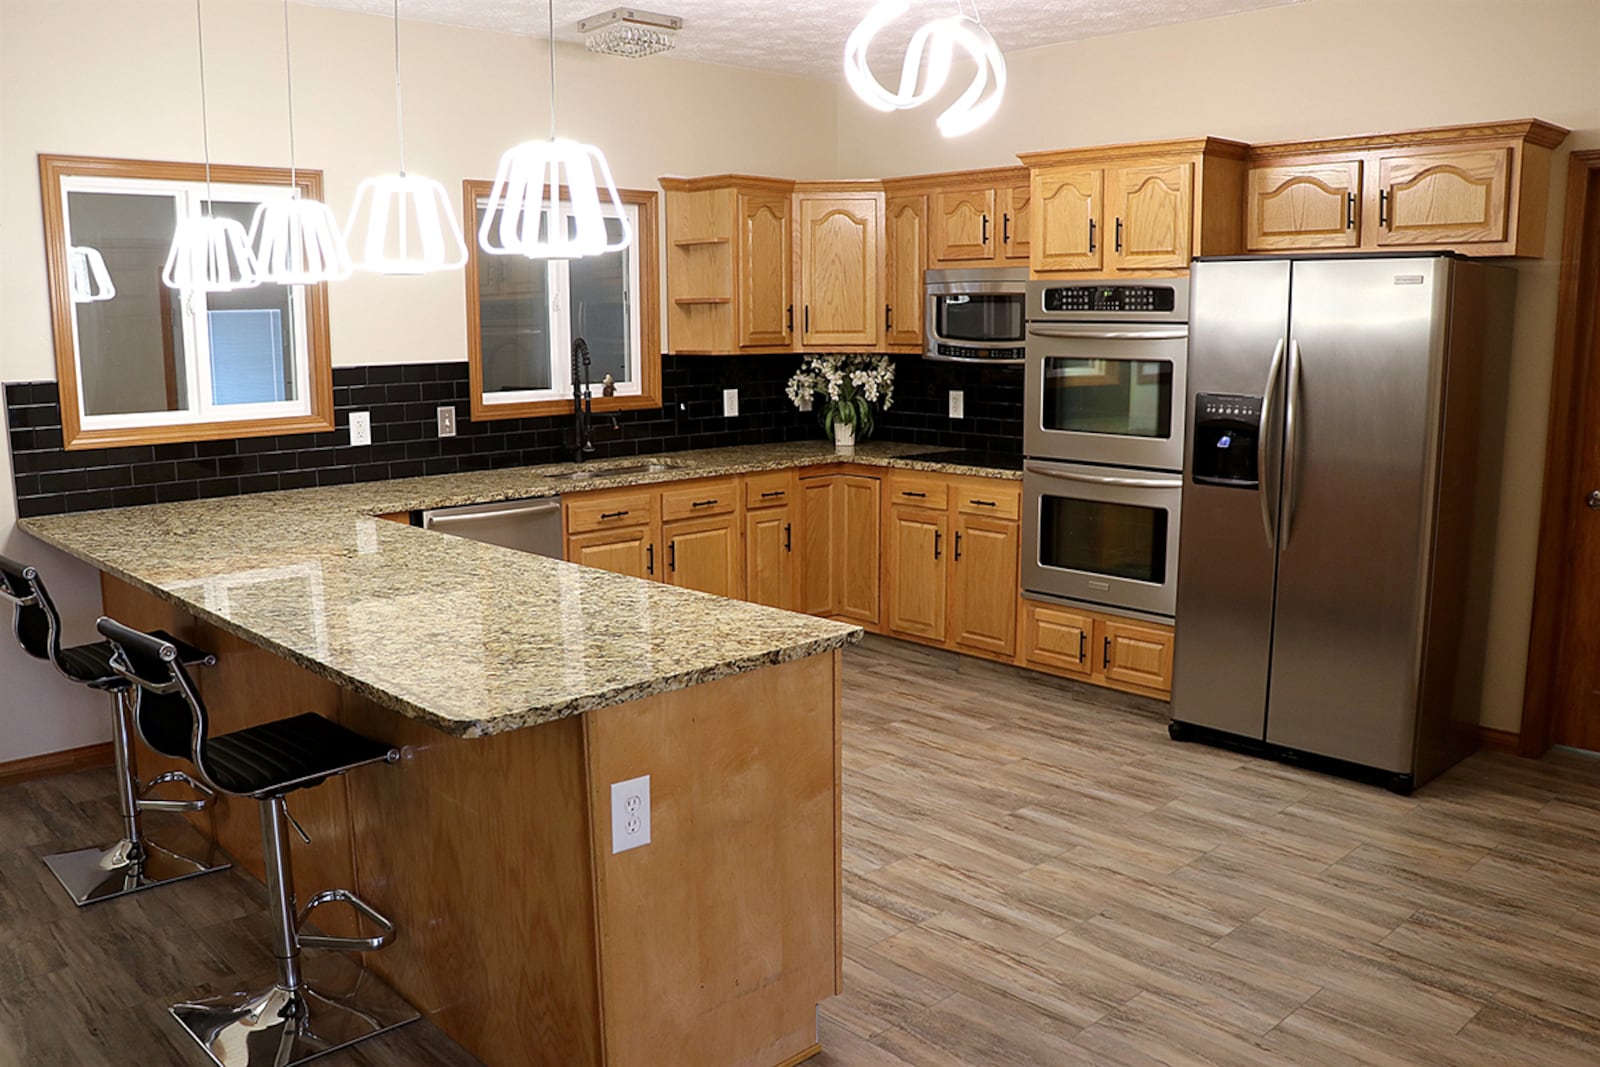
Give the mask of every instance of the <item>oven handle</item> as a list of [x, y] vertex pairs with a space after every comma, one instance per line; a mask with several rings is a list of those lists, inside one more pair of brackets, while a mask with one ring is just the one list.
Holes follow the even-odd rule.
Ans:
[[1133, 488], [1164, 489], [1182, 489], [1182, 478], [1138, 478], [1090, 474], [1073, 471], [1063, 471], [1045, 464], [1030, 462], [1025, 465], [1025, 471], [1056, 479], [1099, 485]]
[[1029, 325], [1028, 335], [1044, 338], [1075, 339], [1149, 340], [1179, 340], [1188, 338], [1187, 327], [1169, 327], [1144, 330], [1132, 329], [1109, 330], [1101, 328]]

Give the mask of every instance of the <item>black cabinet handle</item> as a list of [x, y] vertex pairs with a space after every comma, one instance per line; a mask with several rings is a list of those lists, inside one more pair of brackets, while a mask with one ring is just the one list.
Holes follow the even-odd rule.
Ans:
[[1096, 219], [1090, 218], [1088, 223], [1089, 229], [1089, 233], [1088, 252], [1093, 253], [1096, 249]]
[[1379, 226], [1387, 229], [1390, 221], [1387, 216], [1388, 191], [1384, 190], [1380, 190], [1379, 199], [1380, 214], [1379, 215]]
[[786, 310], [786, 330], [792, 332], [794, 325], [793, 304], [789, 304]]
[[885, 331], [892, 329], [892, 306], [886, 303], [885, 308]]
[[792, 524], [786, 523], [784, 527], [785, 540], [784, 545], [785, 552], [792, 552]]
[[695, 501], [691, 503], [691, 507], [695, 509], [711, 506], [716, 504], [720, 501], [717, 498], [707, 499], [708, 500]]
[[970, 499], [969, 503], [976, 506], [996, 507], [998, 502], [975, 499]]
[[961, 543], [962, 535], [961, 531], [957, 531], [954, 536], [954, 560], [958, 563], [961, 559]]
[[654, 575], [654, 545], [651, 543], [647, 545], [647, 575]]
[[942, 531], [935, 530], [934, 555], [934, 559], [937, 560], [941, 558]]
[[1080, 637], [1078, 661], [1080, 665], [1085, 661], [1086, 653], [1086, 643], [1087, 637], [1086, 632], [1080, 630]]
[[611, 519], [612, 518], [623, 517], [629, 514], [629, 510], [621, 510], [613, 512], [602, 512], [600, 516], [601, 520]]
[[675, 559], [675, 539], [669, 543], [668, 550], [668, 561], [669, 571], [675, 572], [676, 568]]
[[1010, 231], [1010, 217], [1009, 213], [1003, 213], [1003, 232], [1002, 239], [1004, 244], [1009, 245], [1011, 240]]
[[982, 243], [987, 245], [990, 238], [990, 217], [985, 213], [982, 217]]
[[786, 490], [776, 490], [774, 491], [765, 491], [760, 494], [762, 499], [781, 497], [786, 494]]
[[1355, 197], [1354, 193], [1347, 193], [1347, 229], [1353, 229], [1355, 224]]
[[1120, 254], [1123, 249], [1123, 222], [1119, 216], [1115, 221], [1115, 251]]
[[908, 497], [919, 498], [926, 498], [927, 492], [902, 490], [901, 495]]
[[804, 306], [803, 321], [803, 328], [804, 332], [809, 333], [810, 329], [809, 322], [809, 305]]
[[1103, 642], [1103, 670], [1109, 669], [1110, 653], [1110, 647], [1111, 643], [1108, 635]]

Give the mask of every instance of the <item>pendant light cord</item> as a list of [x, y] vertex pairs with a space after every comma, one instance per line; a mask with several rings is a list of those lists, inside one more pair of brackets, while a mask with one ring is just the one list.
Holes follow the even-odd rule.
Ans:
[[290, 41], [289, 6], [288, 0], [283, 0], [286, 89], [288, 107], [289, 155], [290, 159], [290, 187], [297, 186], [295, 159], [294, 113], [292, 85], [292, 73]]
[[208, 216], [212, 214], [212, 199], [211, 168], [209, 156], [209, 139], [204, 52], [203, 21], [201, 10], [201, 0], [195, 0], [200, 82], [200, 99], [202, 115], [202, 131], [206, 192], [206, 211]]
[[400, 47], [399, 36], [400, 32], [398, 12], [399, 0], [393, 1], [394, 42], [394, 58], [397, 136], [399, 148], [399, 175], [403, 178], [406, 174], [403, 115], [403, 100], [401, 84]]
[[553, 142], [557, 135], [556, 112], [556, 60], [555, 53], [556, 43], [554, 35], [553, 8], [553, 0], [547, 1], [549, 40], [550, 99], [551, 123], [551, 132], [550, 137]]

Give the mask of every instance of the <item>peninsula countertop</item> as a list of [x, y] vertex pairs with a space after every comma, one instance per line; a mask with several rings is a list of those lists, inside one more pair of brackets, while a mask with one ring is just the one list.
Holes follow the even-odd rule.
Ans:
[[838, 462], [1015, 479], [1016, 473], [909, 459], [929, 446], [872, 443], [843, 458], [823, 441], [683, 452], [591, 462], [578, 480], [571, 464], [505, 469], [181, 502], [27, 519], [23, 530], [107, 573], [407, 716], [461, 738], [497, 734], [829, 651], [861, 639], [861, 628], [566, 563], [376, 519], [381, 514]]

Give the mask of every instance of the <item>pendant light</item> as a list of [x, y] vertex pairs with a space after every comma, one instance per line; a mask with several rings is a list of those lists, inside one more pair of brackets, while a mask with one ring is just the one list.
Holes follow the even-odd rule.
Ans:
[[222, 292], [251, 288], [260, 284], [259, 269], [242, 223], [232, 218], [214, 216], [213, 210], [201, 0], [195, 2], [200, 77], [200, 94], [206, 190], [205, 214], [180, 219], [162, 273], [164, 285], [187, 292]]
[[344, 234], [347, 247], [357, 252], [356, 268], [387, 274], [420, 274], [463, 267], [468, 256], [463, 237], [443, 184], [435, 180], [407, 173], [405, 165], [402, 91], [401, 87], [398, 0], [393, 0], [394, 61], [399, 173], [369, 178], [360, 183]]
[[[619, 250], [632, 244], [633, 233], [603, 153], [596, 147], [556, 137], [556, 93], [553, 0], [549, 0], [551, 137], [546, 141], [529, 141], [508, 149], [501, 158], [478, 235], [479, 246], [488, 254], [519, 255], [532, 259], [572, 259]], [[618, 220], [621, 233], [616, 241], [609, 240], [605, 223], [609, 217]], [[602, 185], [609, 204], [602, 206], [600, 199]], [[562, 201], [564, 186], [568, 203]]]
[[[957, 14], [928, 22], [913, 34], [904, 57], [898, 91], [892, 93], [883, 87], [867, 65], [867, 51], [878, 33], [909, 10], [909, 0], [881, 0], [851, 33], [846, 44], [844, 62], [847, 83], [865, 103], [883, 112], [916, 108], [942, 92], [950, 73], [955, 48], [964, 49], [978, 67], [970, 87], [935, 121], [942, 134], [948, 137], [963, 135], [983, 125], [997, 112], [1006, 86], [1005, 60], [996, 42], [979, 21], [975, 0], [970, 17], [958, 0]], [[921, 67], [926, 50], [928, 63], [926, 70]]]
[[[249, 229], [249, 240], [258, 261], [262, 281], [288, 285], [312, 284], [350, 277], [353, 267], [335, 216], [327, 204], [304, 197], [291, 195], [266, 200], [257, 206]], [[290, 59], [289, 3], [284, 0], [284, 32], [286, 83], [288, 90], [288, 115], [291, 194], [297, 191], [295, 160], [292, 71]]]
[[68, 249], [68, 267], [71, 299], [74, 304], [110, 301], [116, 297], [116, 290], [102, 255], [97, 248], [85, 246], [73, 246]]

